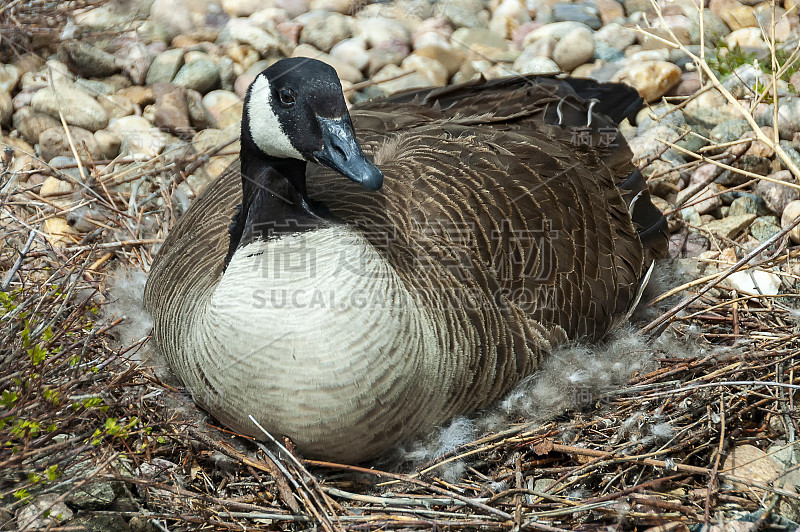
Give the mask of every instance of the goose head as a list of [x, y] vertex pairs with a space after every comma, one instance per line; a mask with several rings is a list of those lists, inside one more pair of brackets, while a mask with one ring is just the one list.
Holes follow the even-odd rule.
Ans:
[[379, 190], [383, 182], [383, 173], [366, 158], [356, 138], [336, 71], [330, 66], [317, 60], [306, 58], [288, 58], [277, 62], [259, 74], [251, 85], [246, 96], [242, 124], [242, 139], [251, 141], [255, 148], [267, 159], [296, 160], [324, 165], [338, 172], [369, 190]]

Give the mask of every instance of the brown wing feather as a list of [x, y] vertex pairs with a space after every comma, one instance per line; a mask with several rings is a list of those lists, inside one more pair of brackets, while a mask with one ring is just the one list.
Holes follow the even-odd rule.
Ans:
[[[365, 104], [351, 113], [360, 142], [387, 176], [382, 191], [369, 192], [328, 169], [309, 164], [307, 175], [310, 198], [325, 203], [335, 217], [360, 229], [389, 260], [409, 288], [425, 302], [447, 312], [440, 342], [449, 343], [447, 319], [471, 324], [473, 355], [462, 362], [476, 371], [464, 373], [473, 381], [454, 385], [453, 414], [486, 405], [535, 368], [551, 343], [571, 338], [599, 339], [608, 333], [617, 316], [624, 315], [633, 300], [644, 266], [645, 253], [620, 186], [636, 169], [630, 164], [630, 153], [620, 136], [607, 146], [575, 146], [571, 128], [585, 126], [590, 114], [587, 104], [559, 85], [513, 85], [494, 83], [487, 90], [479, 83]], [[218, 281], [228, 244], [227, 230], [241, 196], [238, 162], [209, 185], [171, 232], [153, 265], [144, 299], [157, 324], [180, 320], [180, 302], [212, 289]], [[589, 136], [597, 143], [604, 127], [614, 126], [607, 117], [594, 114]], [[154, 332], [158, 341], [180, 349], [180, 340], [166, 327]], [[656, 249], [666, 239], [654, 238]]]

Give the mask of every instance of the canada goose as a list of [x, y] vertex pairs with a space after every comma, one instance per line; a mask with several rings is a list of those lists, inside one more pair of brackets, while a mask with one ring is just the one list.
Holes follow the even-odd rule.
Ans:
[[429, 430], [453, 416], [488, 406], [535, 369], [554, 346], [569, 339], [599, 340], [627, 314], [645, 270], [666, 248], [665, 220], [654, 206], [616, 123], [640, 107], [641, 100], [633, 89], [583, 80], [525, 77], [475, 81], [448, 87], [413, 91], [355, 106], [349, 114], [334, 69], [313, 59], [283, 59], [259, 74], [244, 99], [240, 159], [203, 191], [169, 234], [153, 264], [145, 291], [145, 305], [154, 318], [153, 340], [199, 404], [230, 428], [257, 437], [263, 436], [247, 417], [252, 414], [270, 433], [288, 435], [305, 455], [354, 463], [376, 457], [398, 442]]

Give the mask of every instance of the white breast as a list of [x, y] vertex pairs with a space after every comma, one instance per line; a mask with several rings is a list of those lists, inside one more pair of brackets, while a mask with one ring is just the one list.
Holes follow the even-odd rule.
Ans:
[[[347, 454], [352, 451], [362, 458], [370, 451], [353, 443], [374, 440], [375, 447], [386, 447], [386, 439], [396, 439], [397, 432], [445, 410], [444, 402], [451, 394], [442, 372], [443, 350], [458, 352], [458, 346], [443, 346], [431, 313], [420, 305], [384, 258], [359, 234], [339, 225], [277, 239], [252, 243], [236, 252], [210, 299], [200, 326], [193, 328], [191, 360], [197, 360], [197, 370], [188, 372], [194, 383], [185, 382], [190, 389], [203, 391], [194, 398], [224, 422], [245, 433], [258, 434], [246, 416], [253, 414], [270, 432], [292, 435], [300, 449], [310, 453]], [[361, 427], [365, 433], [354, 433], [351, 427]]]

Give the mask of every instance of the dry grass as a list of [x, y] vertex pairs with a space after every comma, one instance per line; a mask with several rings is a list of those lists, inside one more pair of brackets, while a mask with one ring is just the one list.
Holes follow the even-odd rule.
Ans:
[[106, 4], [109, 0], [5, 0], [0, 7], [0, 60], [6, 61], [13, 57], [18, 56], [32, 49], [38, 49], [49, 44], [58, 44], [58, 38], [63, 30], [70, 15], [77, 11]]

